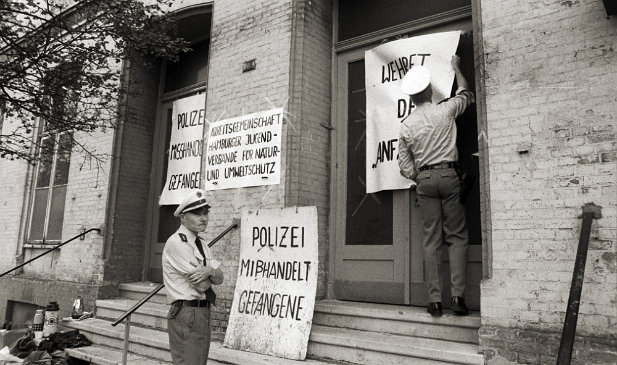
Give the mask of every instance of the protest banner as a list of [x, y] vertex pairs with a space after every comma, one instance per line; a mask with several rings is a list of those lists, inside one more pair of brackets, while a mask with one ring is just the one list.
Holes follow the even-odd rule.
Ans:
[[283, 108], [279, 108], [215, 122], [209, 124], [209, 129], [206, 148], [205, 190], [213, 190], [276, 184], [280, 184], [281, 158], [281, 136], [283, 117]]
[[231, 348], [290, 359], [303, 360], [306, 355], [311, 326], [316, 293], [318, 261], [318, 239], [317, 208], [312, 206], [275, 209], [266, 209], [255, 211], [244, 210], [242, 214], [241, 229], [240, 257], [237, 282], [225, 337], [224, 345]]
[[203, 140], [203, 131], [205, 119], [205, 93], [202, 93], [174, 101], [172, 107], [172, 125], [168, 155], [168, 164], [166, 181], [159, 199], [159, 205], [170, 205], [179, 204], [189, 190], [200, 188], [200, 175]]
[[400, 88], [402, 80], [407, 70], [414, 65], [423, 65], [429, 68], [431, 75], [431, 86], [433, 90], [433, 102], [438, 102], [450, 96], [454, 75], [450, 62], [457, 49], [461, 31], [454, 31], [424, 35], [390, 42], [369, 50], [365, 54], [366, 114], [366, 192], [370, 193], [385, 190], [407, 189], [413, 183], [400, 175], [398, 164], [398, 135], [401, 121], [414, 110], [409, 96], [402, 93]]

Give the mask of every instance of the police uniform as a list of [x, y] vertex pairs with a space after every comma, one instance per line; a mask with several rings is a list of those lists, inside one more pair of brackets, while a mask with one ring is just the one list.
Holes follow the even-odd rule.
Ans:
[[[427, 102], [420, 103], [413, 112], [401, 122], [399, 137], [399, 166], [402, 175], [415, 181], [419, 205], [422, 211], [424, 256], [429, 303], [429, 312], [433, 315], [441, 315], [441, 250], [445, 239], [449, 253], [451, 278], [452, 307], [456, 314], [466, 314], [467, 309], [464, 303], [465, 277], [468, 243], [468, 236], [464, 206], [460, 202], [460, 183], [457, 168], [458, 154], [456, 144], [457, 132], [455, 118], [461, 115], [473, 101], [473, 93], [463, 88], [459, 88], [454, 96], [438, 104]], [[430, 85], [430, 74], [427, 68], [420, 66], [411, 69], [403, 80], [403, 92], [414, 95], [424, 91]], [[438, 310], [430, 305], [438, 306]]]
[[[213, 294], [211, 284], [220, 285], [223, 280], [223, 274], [219, 267], [219, 263], [213, 258], [207, 245], [202, 244], [196, 232], [190, 230], [182, 223], [179, 228], [167, 241], [164, 248], [162, 258], [163, 277], [167, 293], [167, 301], [171, 305], [168, 315], [168, 331], [171, 355], [174, 365], [195, 364], [206, 364], [210, 345], [210, 308], [215, 300], [205, 293]], [[203, 208], [209, 208], [203, 190], [192, 190], [176, 209], [174, 215], [179, 216], [184, 213]], [[189, 274], [201, 266], [208, 266], [215, 269], [210, 277], [196, 285], [191, 285], [188, 278]]]

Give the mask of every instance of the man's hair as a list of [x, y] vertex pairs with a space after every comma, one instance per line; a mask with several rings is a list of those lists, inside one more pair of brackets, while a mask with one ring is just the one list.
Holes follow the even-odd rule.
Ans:
[[426, 89], [419, 93], [414, 95], [411, 95], [412, 102], [417, 105], [417, 104], [425, 102], [432, 102], [432, 88], [431, 84], [429, 84]]

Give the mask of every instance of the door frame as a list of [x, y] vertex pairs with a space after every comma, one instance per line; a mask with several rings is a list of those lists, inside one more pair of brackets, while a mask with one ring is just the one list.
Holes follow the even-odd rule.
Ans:
[[[333, 136], [333, 153], [335, 169], [332, 173], [333, 194], [331, 203], [334, 211], [343, 213], [332, 214], [331, 217], [337, 221], [330, 233], [336, 237], [330, 241], [335, 252], [338, 244], [343, 245], [343, 251], [348, 251], [344, 248], [346, 240], [346, 219], [345, 214], [347, 198], [347, 187], [343, 182], [347, 180], [347, 163], [338, 164], [337, 161], [346, 161], [348, 136], [347, 129], [348, 112], [347, 107], [347, 94], [348, 70], [346, 66], [350, 63], [364, 59], [365, 47], [354, 50], [338, 55], [337, 60], [336, 94], [337, 103], [341, 103], [338, 108], [335, 120], [339, 121]], [[409, 205], [409, 192], [405, 190], [392, 191], [393, 197], [393, 211], [401, 213], [393, 215], [393, 245], [368, 245], [364, 246], [356, 245], [350, 246], [349, 251], [354, 251], [353, 259], [363, 261], [367, 260], [380, 261], [392, 261], [394, 269], [394, 282], [403, 282], [403, 289], [402, 304], [409, 304], [409, 283], [410, 279], [409, 270], [404, 269], [409, 267], [410, 248], [409, 241], [409, 211], [403, 208]], [[336, 280], [336, 268], [343, 266], [343, 260], [351, 258], [347, 254], [343, 255], [339, 252], [332, 255], [331, 266], [332, 287], [334, 296], [334, 287]]]
[[[335, 285], [337, 273], [337, 264], [341, 261], [337, 257], [337, 244], [345, 241], [346, 183], [346, 164], [342, 158], [346, 156], [347, 140], [347, 63], [363, 59], [365, 51], [387, 41], [403, 37], [408, 34], [415, 36], [432, 33], [438, 27], [440, 31], [464, 29], [471, 31], [473, 27], [472, 10], [471, 6], [461, 8], [426, 18], [413, 21], [340, 42], [336, 42], [337, 36], [336, 31], [338, 24], [337, 8], [335, 3], [333, 35], [335, 42], [332, 58], [332, 96], [331, 113], [334, 127], [331, 139], [331, 151], [332, 155], [330, 189], [329, 245], [328, 250], [329, 255], [327, 285], [327, 298], [336, 299], [335, 290]], [[423, 274], [423, 267], [411, 267], [411, 245], [405, 244], [404, 255], [405, 304], [410, 304], [411, 285], [417, 285]], [[403, 234], [407, 243], [411, 238], [411, 209], [400, 209], [401, 216], [394, 216], [394, 224], [404, 224], [407, 228]], [[402, 200], [407, 206], [412, 205], [410, 191], [404, 191], [404, 199], [399, 198], [394, 200]]]

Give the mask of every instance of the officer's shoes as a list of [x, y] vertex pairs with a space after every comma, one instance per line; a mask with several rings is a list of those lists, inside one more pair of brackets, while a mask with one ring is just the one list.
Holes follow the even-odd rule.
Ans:
[[459, 315], [464, 316], [469, 314], [469, 311], [465, 303], [465, 299], [462, 297], [457, 296], [453, 296], [451, 300], [451, 308], [453, 312], [457, 315]]
[[427, 312], [431, 314], [431, 316], [436, 317], [438, 317], [442, 316], [443, 312], [442, 311], [442, 306], [441, 302], [432, 302], [428, 304], [427, 308]]

